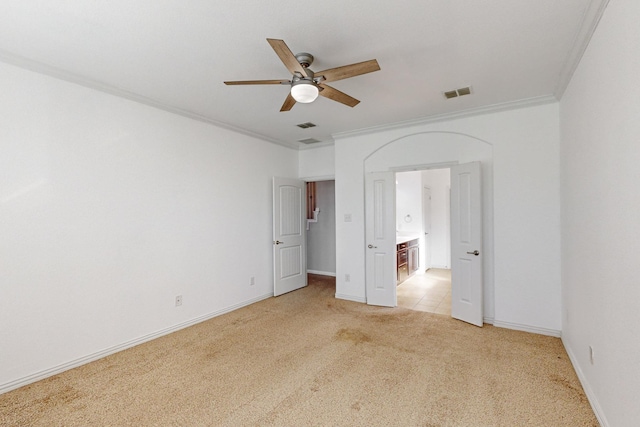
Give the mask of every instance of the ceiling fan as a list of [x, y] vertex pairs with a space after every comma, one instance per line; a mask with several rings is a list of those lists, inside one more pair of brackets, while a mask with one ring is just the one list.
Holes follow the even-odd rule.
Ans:
[[314, 56], [305, 52], [294, 55], [283, 40], [275, 39], [266, 39], [286, 67], [292, 74], [291, 80], [262, 80], [240, 81], [225, 81], [225, 85], [252, 85], [273, 84], [290, 85], [291, 89], [280, 111], [290, 111], [296, 102], [307, 103], [312, 102], [320, 95], [351, 107], [357, 105], [360, 101], [324, 83], [340, 80], [380, 70], [376, 59], [325, 70], [320, 72], [314, 72], [308, 68], [312, 64]]

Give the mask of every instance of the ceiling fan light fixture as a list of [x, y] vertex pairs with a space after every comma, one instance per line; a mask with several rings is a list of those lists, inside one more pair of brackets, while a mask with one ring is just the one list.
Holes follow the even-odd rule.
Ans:
[[360, 101], [324, 83], [340, 80], [365, 74], [380, 70], [380, 66], [375, 59], [324, 70], [316, 74], [308, 68], [313, 62], [313, 55], [306, 53], [301, 53], [294, 55], [282, 39], [266, 39], [292, 76], [289, 80], [260, 80], [238, 81], [225, 81], [225, 85], [270, 85], [274, 84], [285, 85], [290, 85], [290, 92], [287, 96], [280, 110], [282, 112], [290, 111], [296, 103], [310, 103], [316, 100], [321, 91], [324, 97], [350, 107], [355, 107]]
[[291, 95], [297, 102], [302, 103], [310, 103], [316, 100], [318, 96], [319, 92], [318, 87], [311, 82], [307, 80], [300, 80], [292, 84], [291, 91]]

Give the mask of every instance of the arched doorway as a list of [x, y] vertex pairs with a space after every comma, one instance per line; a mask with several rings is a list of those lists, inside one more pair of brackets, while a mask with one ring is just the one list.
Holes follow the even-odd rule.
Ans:
[[483, 267], [484, 294], [483, 299], [484, 316], [492, 318], [494, 313], [493, 252], [493, 150], [492, 144], [469, 135], [451, 132], [419, 132], [397, 138], [378, 148], [365, 158], [363, 168], [365, 177], [374, 172], [396, 172], [439, 168], [457, 164], [479, 161], [481, 165], [483, 179], [482, 184], [482, 230], [485, 237], [482, 249], [484, 256], [482, 261]]

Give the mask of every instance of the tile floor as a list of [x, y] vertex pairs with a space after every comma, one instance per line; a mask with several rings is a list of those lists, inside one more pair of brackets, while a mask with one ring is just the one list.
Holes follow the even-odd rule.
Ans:
[[432, 268], [423, 274], [416, 274], [402, 283], [397, 288], [397, 306], [416, 310], [451, 316], [451, 271], [448, 269], [436, 269]]

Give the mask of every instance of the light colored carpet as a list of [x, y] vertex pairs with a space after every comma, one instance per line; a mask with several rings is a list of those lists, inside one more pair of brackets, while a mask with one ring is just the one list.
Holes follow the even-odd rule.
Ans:
[[5, 426], [429, 426], [594, 426], [598, 424], [559, 339], [492, 327], [477, 328], [441, 315], [400, 309], [379, 308], [334, 299], [335, 285], [331, 279], [311, 275], [309, 287], [255, 304], [0, 396], [0, 425]]

